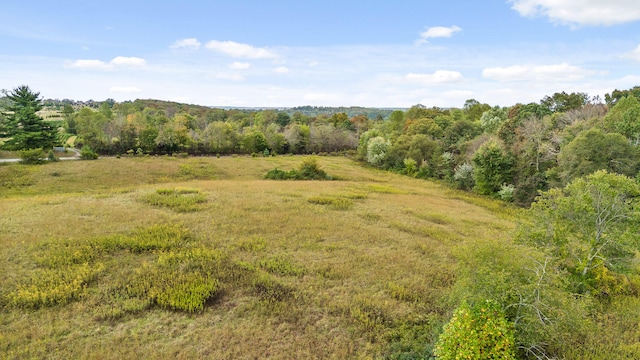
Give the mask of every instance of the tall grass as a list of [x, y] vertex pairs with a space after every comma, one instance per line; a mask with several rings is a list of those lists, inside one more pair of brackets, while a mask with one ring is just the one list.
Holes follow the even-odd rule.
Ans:
[[[38, 166], [0, 165], [0, 329], [0, 358], [227, 358], [379, 358], [404, 359], [428, 357], [442, 327], [454, 309], [453, 292], [461, 266], [459, 253], [479, 244], [508, 242], [514, 215], [497, 202], [449, 193], [436, 184], [362, 167], [343, 157], [321, 157], [317, 163], [339, 181], [263, 181], [263, 175], [272, 168], [298, 168], [302, 157], [279, 156], [268, 158], [235, 157], [188, 159], [164, 158], [106, 158], [90, 162], [58, 162]], [[609, 319], [622, 319], [625, 311], [633, 316], [631, 320], [601, 322], [607, 337], [586, 339], [590, 349], [600, 346], [619, 349], [615, 354], [633, 354], [638, 311], [629, 311], [637, 302], [620, 303]], [[170, 205], [152, 204], [142, 199], [149, 196], [181, 199], [206, 197], [206, 202], [190, 204], [198, 211], [180, 211]], [[571, 354], [588, 354], [589, 348]]]

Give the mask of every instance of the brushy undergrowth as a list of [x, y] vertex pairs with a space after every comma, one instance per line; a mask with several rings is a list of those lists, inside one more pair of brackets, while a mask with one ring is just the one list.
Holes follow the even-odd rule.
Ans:
[[203, 209], [203, 204], [207, 202], [207, 196], [196, 189], [179, 188], [171, 189], [161, 188], [163, 189], [157, 189], [155, 193], [148, 194], [142, 197], [141, 200], [142, 201], [153, 206], [169, 208], [174, 211], [182, 213], [193, 212]]
[[265, 179], [276, 180], [331, 180], [334, 178], [327, 174], [319, 165], [315, 158], [306, 158], [297, 169], [286, 171], [276, 168], [269, 171], [265, 174]]

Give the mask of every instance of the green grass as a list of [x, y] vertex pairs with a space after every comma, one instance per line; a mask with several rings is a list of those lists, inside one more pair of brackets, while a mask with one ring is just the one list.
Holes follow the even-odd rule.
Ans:
[[[301, 156], [280, 156], [267, 158], [237, 157], [182, 159], [168, 157], [102, 158], [96, 161], [59, 162], [37, 166], [0, 165], [0, 330], [0, 358], [85, 358], [89, 359], [188, 358], [338, 358], [419, 358], [427, 356], [455, 306], [454, 295], [464, 255], [478, 244], [492, 243], [496, 249], [509, 242], [517, 213], [494, 201], [449, 191], [438, 184], [361, 167], [345, 157], [322, 157], [316, 161], [339, 181], [269, 181], [262, 178], [269, 169], [299, 167]], [[631, 354], [637, 341], [637, 299], [621, 302], [602, 322], [607, 337], [584, 339], [590, 348], [619, 346], [614, 354]], [[573, 354], [587, 354], [589, 350], [572, 347]]]

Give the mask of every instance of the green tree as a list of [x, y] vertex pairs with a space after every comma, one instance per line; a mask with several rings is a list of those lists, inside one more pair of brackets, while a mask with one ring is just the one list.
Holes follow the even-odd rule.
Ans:
[[470, 99], [465, 101], [463, 108], [463, 110], [468, 120], [474, 122], [479, 121], [483, 113], [491, 109], [491, 106], [487, 104], [483, 104], [478, 101], [474, 99]]
[[578, 109], [587, 104], [589, 100], [588, 94], [584, 93], [574, 93], [568, 94], [564, 91], [560, 93], [555, 93], [551, 96], [546, 96], [542, 99], [540, 103], [547, 108], [552, 112], [566, 112], [566, 111]]
[[561, 179], [565, 185], [576, 178], [590, 174], [598, 170], [603, 169], [620, 174], [631, 176], [635, 176], [638, 171], [638, 161], [637, 150], [628, 141], [625, 137], [617, 133], [605, 133], [599, 129], [593, 128], [582, 132], [572, 141], [561, 149], [558, 158], [558, 166]]
[[485, 111], [480, 118], [480, 123], [485, 132], [491, 133], [495, 133], [499, 128], [503, 122], [507, 119], [507, 114], [505, 109], [499, 106], [495, 106], [489, 110]]
[[384, 162], [386, 158], [388, 151], [392, 144], [387, 140], [380, 136], [376, 137], [370, 138], [367, 144], [367, 161], [371, 164], [377, 166], [381, 166]]
[[521, 230], [520, 238], [545, 250], [548, 255], [573, 272], [584, 278], [592, 275], [597, 268], [604, 267], [613, 271], [622, 271], [640, 248], [638, 241], [638, 228], [640, 217], [638, 210], [638, 199], [640, 188], [637, 182], [623, 175], [609, 173], [605, 170], [600, 170], [586, 177], [574, 180], [563, 189], [552, 189], [541, 194], [530, 209], [530, 224]]
[[38, 93], [33, 92], [28, 86], [23, 85], [16, 88], [6, 96], [11, 103], [5, 107], [6, 111], [0, 129], [2, 136], [8, 138], [5, 142], [5, 148], [12, 150], [19, 150], [40, 148], [45, 150], [53, 148], [54, 136], [54, 130], [36, 113], [42, 109], [43, 105]]
[[497, 193], [501, 188], [503, 184], [507, 184], [511, 182], [514, 162], [512, 156], [506, 152], [503, 146], [498, 142], [494, 140], [489, 140], [476, 151], [473, 157], [474, 172], [476, 185], [474, 189], [479, 193], [485, 195], [489, 195]]
[[470, 359], [500, 359], [504, 360], [515, 359], [515, 338], [513, 326], [507, 320], [503, 312], [497, 303], [492, 301], [484, 301], [470, 306], [465, 302], [455, 311], [449, 323], [444, 326], [444, 330], [436, 343], [435, 354], [438, 359], [447, 360]]
[[611, 106], [615, 105], [618, 101], [624, 97], [630, 97], [628, 96], [634, 97], [640, 99], [640, 86], [635, 86], [631, 89], [627, 90], [620, 90], [616, 89], [610, 94], [605, 94], [605, 100], [607, 105]]
[[216, 121], [209, 124], [204, 131], [202, 135], [202, 140], [207, 150], [213, 153], [229, 154], [234, 152], [238, 146], [238, 134], [237, 132], [230, 123], [220, 121]]

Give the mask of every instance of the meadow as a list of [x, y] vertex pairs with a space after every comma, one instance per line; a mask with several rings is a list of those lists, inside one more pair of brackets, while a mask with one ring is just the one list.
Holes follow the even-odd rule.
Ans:
[[365, 167], [346, 157], [318, 157], [318, 164], [334, 179], [330, 181], [264, 180], [264, 174], [273, 169], [293, 170], [303, 161], [299, 156], [268, 157], [176, 158], [171, 157], [103, 158], [96, 161], [65, 161], [36, 166], [0, 164], [0, 358], [167, 359], [205, 358], [226, 359], [282, 358], [311, 359], [384, 358], [408, 359], [426, 357], [458, 302], [456, 287], [468, 253], [477, 249], [503, 249], [507, 257], [519, 210], [505, 204], [429, 182]]

